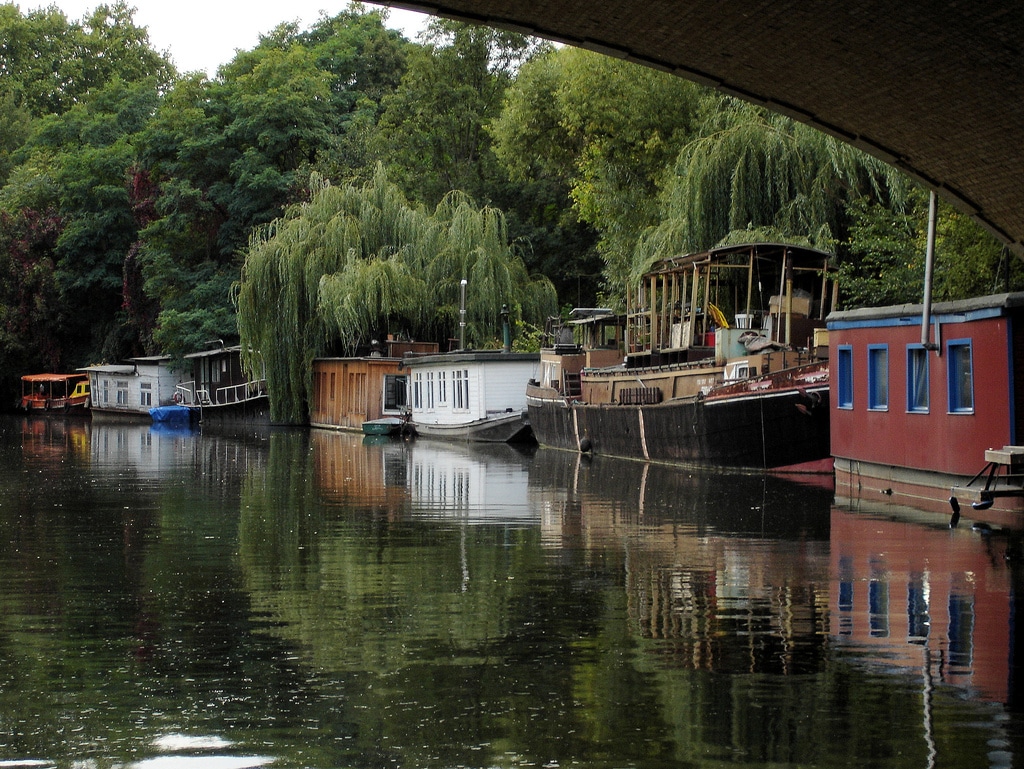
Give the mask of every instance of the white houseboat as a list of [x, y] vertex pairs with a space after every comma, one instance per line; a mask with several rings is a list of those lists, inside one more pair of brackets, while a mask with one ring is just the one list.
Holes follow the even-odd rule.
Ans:
[[409, 371], [411, 395], [411, 424], [416, 434], [429, 437], [492, 442], [513, 442], [533, 439], [526, 410], [526, 384], [535, 373], [539, 360], [538, 353], [517, 353], [500, 350], [491, 351], [465, 350], [448, 353], [404, 358], [403, 367]]
[[89, 375], [91, 396], [91, 410], [94, 418], [107, 416], [149, 419], [151, 408], [173, 404], [178, 385], [183, 381], [183, 375], [170, 369], [170, 356], [133, 357], [121, 364], [92, 365], [79, 370]]

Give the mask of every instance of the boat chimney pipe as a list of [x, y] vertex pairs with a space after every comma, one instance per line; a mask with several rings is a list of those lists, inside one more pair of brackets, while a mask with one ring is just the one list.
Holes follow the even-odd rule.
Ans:
[[511, 352], [511, 333], [509, 319], [509, 312], [507, 304], [503, 304], [501, 312], [503, 335], [503, 352]]
[[467, 281], [464, 277], [461, 281], [460, 320], [460, 350], [465, 350], [466, 310], [466, 291]]
[[924, 288], [921, 334], [921, 343], [924, 348], [930, 350], [938, 350], [937, 344], [930, 342], [931, 311], [934, 263], [934, 255], [937, 212], [937, 194], [932, 190], [929, 201], [929, 213], [927, 237]]

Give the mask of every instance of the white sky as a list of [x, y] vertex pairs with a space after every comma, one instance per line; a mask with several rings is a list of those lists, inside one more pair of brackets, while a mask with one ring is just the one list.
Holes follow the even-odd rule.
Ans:
[[[213, 76], [219, 66], [232, 60], [237, 50], [250, 50], [258, 44], [260, 35], [268, 33], [282, 22], [298, 21], [304, 30], [324, 15], [333, 16], [348, 8], [348, 0], [221, 0], [125, 0], [129, 6], [136, 8], [134, 19], [136, 25], [147, 28], [151, 45], [158, 51], [168, 53], [180, 72], [203, 71]], [[58, 6], [72, 22], [80, 20], [105, 0], [13, 0], [23, 13], [42, 7]], [[414, 40], [429, 18], [422, 14], [390, 7], [386, 27], [402, 30], [407, 38]], [[367, 4], [368, 9], [379, 7]]]

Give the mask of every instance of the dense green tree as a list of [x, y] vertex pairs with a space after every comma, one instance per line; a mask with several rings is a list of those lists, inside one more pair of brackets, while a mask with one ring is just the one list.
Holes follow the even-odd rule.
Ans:
[[938, 300], [967, 298], [995, 293], [1024, 290], [1024, 263], [1005, 246], [984, 230], [966, 214], [947, 205], [940, 203], [936, 237], [936, 255], [938, 279], [934, 295]]
[[142, 231], [138, 256], [145, 294], [158, 302], [160, 309], [155, 328], [139, 332], [151, 335], [157, 348], [176, 355], [193, 351], [208, 339], [237, 337], [228, 289], [239, 273], [240, 255], [253, 228], [274, 220], [300, 192], [299, 169], [308, 168], [329, 138], [330, 105], [326, 74], [317, 68], [310, 53], [299, 46], [286, 50], [266, 48], [244, 57], [246, 66], [233, 67], [227, 80], [211, 82], [197, 75], [180, 82], [164, 101], [146, 133], [147, 150], [142, 162], [152, 184], [144, 186], [154, 198], [151, 204], [155, 214]]
[[451, 336], [458, 323], [461, 279], [465, 278], [471, 287], [467, 297], [467, 339], [479, 345], [499, 335], [501, 305], [508, 305], [513, 319], [537, 324], [556, 309], [554, 290], [547, 279], [529, 277], [523, 262], [510, 243], [501, 213], [492, 208], [478, 208], [464, 194], [450, 194], [432, 211], [413, 203], [381, 171], [366, 185], [333, 186], [321, 184], [309, 202], [295, 208], [288, 216], [257, 233], [250, 244], [237, 293], [239, 325], [244, 348], [251, 351], [250, 365], [265, 364], [273, 416], [280, 421], [305, 422], [313, 359], [337, 342], [342, 353], [352, 354], [375, 334], [403, 333], [412, 338], [442, 340]]
[[28, 111], [23, 105], [14, 88], [0, 83], [0, 189], [6, 183], [11, 170], [15, 164], [14, 155], [27, 139], [31, 132], [31, 125], [32, 119]]
[[712, 247], [736, 233], [755, 229], [772, 231], [781, 239], [796, 239], [830, 252], [845, 238], [848, 219], [845, 206], [865, 195], [899, 210], [908, 187], [906, 178], [885, 164], [800, 122], [727, 97], [712, 95], [706, 99], [698, 137], [681, 149], [663, 195], [659, 226], [648, 231], [640, 245], [634, 268], [642, 272], [652, 259]]
[[137, 189], [146, 190], [154, 214], [143, 228], [137, 257], [145, 295], [159, 303], [158, 315], [147, 311], [138, 315], [139, 333], [152, 338], [155, 348], [177, 355], [190, 352], [209, 339], [238, 337], [228, 288], [238, 277], [243, 254], [253, 230], [280, 217], [288, 205], [301, 200], [311, 168], [347, 173], [366, 156], [358, 150], [363, 122], [375, 122], [381, 98], [400, 80], [406, 42], [383, 27], [381, 15], [355, 7], [333, 18], [323, 19], [303, 34], [292, 25], [281, 25], [251, 51], [241, 52], [212, 82], [197, 74], [178, 82], [165, 99], [147, 131], [142, 169], [149, 176]]
[[[850, 308], [921, 302], [923, 298], [929, 203], [927, 194], [921, 188], [913, 188], [907, 196], [905, 207], [899, 211], [864, 198], [851, 202], [848, 208], [851, 224], [840, 267], [842, 306]], [[990, 235], [962, 213], [941, 202], [937, 210], [933, 299], [937, 301], [961, 299], [1007, 291], [1024, 289], [1024, 266]]]
[[120, 0], [112, 5], [101, 4], [80, 21], [70, 21], [56, 6], [30, 11], [23, 16], [11, 2], [0, 6], [0, 81], [4, 84], [0, 91], [17, 94], [30, 114], [37, 116], [63, 113], [83, 100], [90, 91], [103, 87], [116, 77], [130, 83], [155, 77], [161, 87], [168, 85], [174, 77], [174, 70], [167, 57], [151, 49], [146, 30], [134, 25], [134, 9]]
[[[612, 299], [620, 295], [631, 264], [634, 247], [641, 232], [659, 221], [658, 193], [665, 170], [693, 134], [703, 91], [698, 86], [668, 74], [578, 49], [562, 48], [527, 62], [509, 93], [501, 116], [492, 126], [497, 155], [514, 179], [536, 183], [544, 181], [566, 195], [562, 206], [599, 233], [598, 249], [603, 260], [606, 286]], [[590, 253], [563, 255], [564, 261], [593, 264]]]
[[19, 152], [23, 163], [13, 170], [4, 189], [0, 193], [0, 204], [16, 217], [29, 219], [53, 208], [64, 222], [50, 257], [65, 319], [57, 343], [63, 352], [60, 357], [67, 364], [81, 365], [104, 357], [136, 352], [123, 336], [121, 310], [124, 260], [137, 233], [125, 185], [128, 170], [136, 160], [135, 139], [156, 107], [159, 96], [155, 79], [128, 83], [117, 77], [63, 114], [47, 116], [35, 121], [32, 134]]
[[411, 197], [433, 207], [450, 191], [459, 190], [479, 200], [490, 201], [500, 174], [485, 126], [500, 113], [503, 97], [520, 64], [544, 46], [523, 35], [444, 20], [432, 20], [424, 36], [424, 45], [410, 52], [407, 70], [397, 91], [384, 100], [385, 108], [375, 135], [374, 148], [392, 176]]
[[121, 303], [124, 261], [136, 231], [125, 188], [126, 173], [136, 157], [134, 141], [175, 72], [165, 57], [151, 50], [145, 30], [134, 25], [133, 11], [123, 4], [100, 5], [80, 22], [70, 22], [54, 7], [21, 15], [14, 4], [0, 5], [0, 214], [5, 220], [0, 245], [0, 282], [0, 314], [4, 320], [0, 377], [8, 380], [28, 370], [65, 369], [138, 350], [123, 334]]
[[603, 264], [597, 249], [598, 232], [592, 225], [582, 220], [576, 207], [572, 205], [571, 192], [582, 144], [580, 135], [572, 136], [562, 124], [557, 94], [563, 79], [563, 54], [553, 48], [536, 56], [522, 66], [506, 94], [501, 114], [488, 125], [495, 154], [511, 181], [499, 200], [509, 217], [510, 230], [528, 246], [527, 263], [553, 281], [560, 297], [580, 306], [595, 305], [602, 284]]
[[17, 393], [18, 376], [28, 371], [57, 371], [66, 364], [59, 342], [64, 314], [54, 270], [53, 253], [62, 229], [61, 219], [54, 209], [38, 212], [32, 209], [21, 209], [12, 214], [0, 209], [0, 393]]

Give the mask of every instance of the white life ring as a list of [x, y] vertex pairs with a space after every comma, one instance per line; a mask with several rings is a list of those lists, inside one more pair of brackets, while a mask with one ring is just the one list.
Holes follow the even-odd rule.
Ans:
[[173, 396], [173, 400], [176, 404], [180, 404], [182, 399], [181, 393], [179, 392], [175, 392]]

